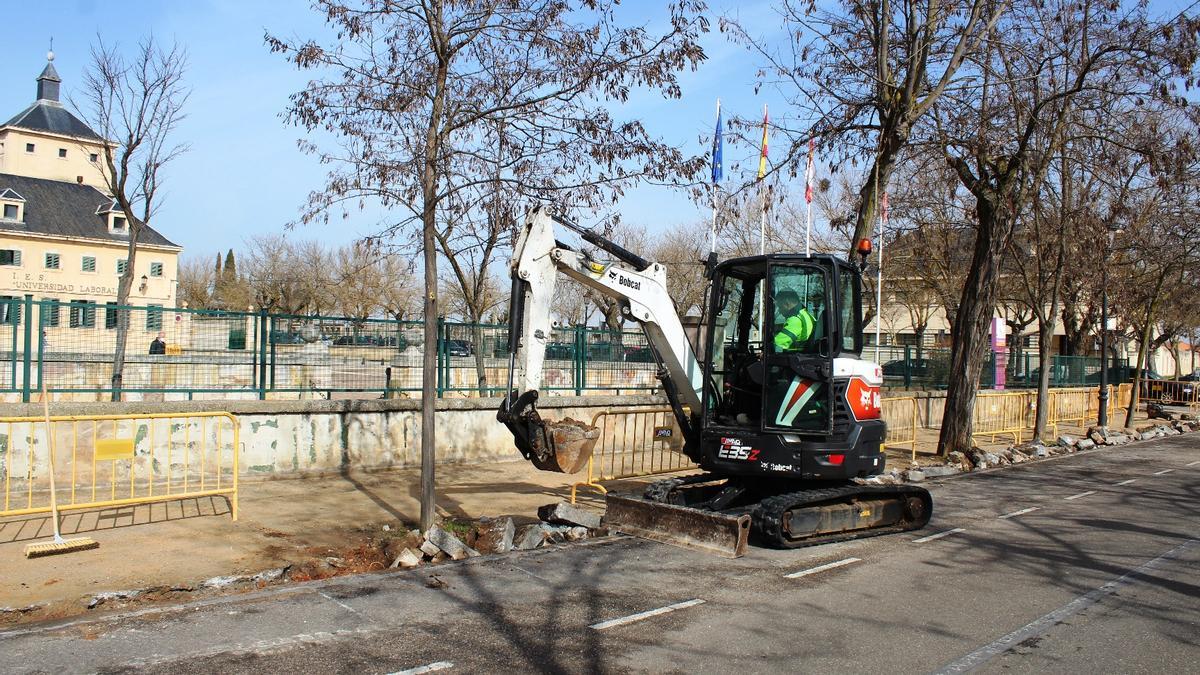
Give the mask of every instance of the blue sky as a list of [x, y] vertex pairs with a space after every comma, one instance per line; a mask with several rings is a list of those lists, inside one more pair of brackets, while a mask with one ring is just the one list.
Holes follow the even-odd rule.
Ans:
[[[294, 219], [308, 192], [323, 185], [324, 168], [295, 148], [302, 131], [284, 124], [280, 116], [291, 93], [303, 87], [307, 77], [267, 50], [262, 39], [267, 30], [280, 35], [316, 36], [322, 32], [322, 22], [303, 0], [209, 0], [173, 1], [119, 0], [61, 0], [52, 4], [7, 1], [5, 15], [8, 28], [0, 77], [0, 122], [35, 100], [35, 78], [43, 67], [51, 36], [66, 99], [79, 82], [98, 32], [108, 42], [130, 49], [145, 35], [179, 42], [189, 53], [188, 83], [194, 89], [177, 139], [190, 145], [190, 151], [168, 168], [168, 193], [154, 226], [185, 249], [185, 255], [199, 255], [238, 246], [249, 235], [282, 231]], [[701, 137], [712, 133], [715, 98], [721, 97], [727, 113], [758, 115], [764, 101], [777, 108], [775, 99], [753, 93], [754, 65], [748, 54], [714, 30], [704, 42], [709, 59], [697, 72], [682, 74], [684, 98], [669, 101], [656, 94], [634, 95], [617, 114], [643, 118], [650, 131], [691, 152], [705, 152]], [[665, 188], [643, 187], [630, 192], [619, 207], [625, 220], [656, 230], [675, 223], [702, 220], [705, 215], [687, 199]], [[328, 229], [308, 225], [295, 235], [341, 243], [374, 231], [377, 214], [364, 215]], [[769, 2], [727, 4], [749, 23], [766, 28], [776, 23]], [[727, 148], [727, 173], [735, 151]]]

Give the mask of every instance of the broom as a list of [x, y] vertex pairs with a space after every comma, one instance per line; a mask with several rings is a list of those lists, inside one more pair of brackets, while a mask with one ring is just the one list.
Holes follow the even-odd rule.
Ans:
[[99, 543], [88, 537], [65, 539], [61, 536], [59, 522], [59, 513], [57, 505], [54, 462], [55, 448], [54, 434], [51, 426], [45, 378], [42, 378], [42, 398], [44, 418], [49, 450], [50, 488], [50, 498], [54, 537], [52, 541], [27, 544], [24, 553], [26, 558], [33, 558], [98, 548]]

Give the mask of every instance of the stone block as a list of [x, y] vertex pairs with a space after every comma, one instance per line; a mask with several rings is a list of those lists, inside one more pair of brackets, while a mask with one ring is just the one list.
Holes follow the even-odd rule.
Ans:
[[942, 477], [961, 473], [961, 469], [955, 466], [949, 465], [943, 466], [934, 466], [926, 467], [922, 470], [926, 478]]
[[909, 470], [906, 474], [906, 479], [910, 482], [920, 482], [924, 481], [925, 477], [925, 473], [920, 470]]
[[1096, 443], [1090, 439], [1081, 439], [1077, 441], [1076, 448], [1079, 450], [1089, 450], [1095, 447]]
[[478, 524], [476, 530], [475, 549], [484, 554], [493, 553], [506, 553], [512, 550], [516, 530], [512, 519], [508, 517], [502, 517]]
[[1070, 447], [1074, 446], [1076, 442], [1075, 438], [1069, 435], [1064, 435], [1059, 436], [1057, 440], [1058, 445], [1065, 447]]
[[592, 529], [599, 528], [601, 524], [601, 515], [596, 513], [565, 502], [545, 505], [538, 509], [538, 515], [540, 519], [546, 522], [559, 525], [580, 526]]
[[1153, 431], [1147, 431], [1139, 434], [1139, 440], [1150, 440], [1158, 437], [1157, 433]]
[[545, 541], [545, 533], [544, 529], [545, 525], [541, 523], [524, 525], [517, 529], [514, 539], [513, 550], [531, 550], [542, 546]]
[[1039, 458], [1045, 458], [1051, 455], [1048, 450], [1045, 446], [1039, 445], [1034, 447], [1033, 456]]
[[436, 545], [429, 541], [425, 541], [419, 547], [420, 551], [428, 557], [431, 558], [442, 552]]
[[421, 556], [409, 548], [404, 548], [394, 559], [391, 564], [391, 568], [397, 568], [410, 569], [419, 566], [421, 562]]
[[432, 526], [426, 534], [426, 540], [455, 560], [461, 560], [466, 558], [479, 556], [480, 554], [449, 532], [437, 526]]

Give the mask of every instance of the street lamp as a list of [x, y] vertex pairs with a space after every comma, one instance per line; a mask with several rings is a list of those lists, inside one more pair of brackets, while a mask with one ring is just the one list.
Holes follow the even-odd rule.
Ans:
[[1115, 236], [1120, 230], [1119, 226], [1110, 223], [1107, 228], [1103, 258], [1101, 262], [1102, 280], [1101, 333], [1100, 379], [1098, 397], [1099, 408], [1097, 421], [1099, 427], [1108, 427], [1109, 373], [1108, 355], [1109, 347], [1108, 310], [1108, 261]]

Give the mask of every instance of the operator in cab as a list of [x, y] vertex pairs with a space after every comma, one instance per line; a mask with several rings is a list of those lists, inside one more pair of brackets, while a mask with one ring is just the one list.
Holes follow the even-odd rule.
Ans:
[[794, 290], [785, 289], [775, 295], [775, 306], [784, 319], [782, 327], [778, 330], [774, 338], [774, 343], [777, 352], [797, 351], [801, 350], [812, 336], [816, 325], [816, 316], [806, 307], [802, 306], [798, 295]]

